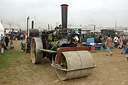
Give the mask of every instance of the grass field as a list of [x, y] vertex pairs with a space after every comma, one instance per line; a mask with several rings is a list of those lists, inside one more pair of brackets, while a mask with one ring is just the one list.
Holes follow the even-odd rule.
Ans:
[[50, 66], [51, 63], [52, 62], [47, 59], [43, 59], [42, 63], [37, 65], [32, 64], [30, 57], [30, 53], [26, 53], [21, 50], [20, 45], [20, 41], [14, 41], [14, 49], [11, 49], [5, 50], [4, 54], [0, 54], [0, 85], [128, 85], [128, 62], [124, 56], [125, 55], [120, 54], [121, 50], [119, 49], [113, 48], [115, 49], [111, 49], [113, 53], [113, 56], [106, 56], [106, 50], [102, 51], [97, 50], [96, 52], [91, 53], [95, 62], [97, 66], [94, 70], [92, 74], [90, 76], [66, 81], [62, 81], [57, 77], [55, 69]]

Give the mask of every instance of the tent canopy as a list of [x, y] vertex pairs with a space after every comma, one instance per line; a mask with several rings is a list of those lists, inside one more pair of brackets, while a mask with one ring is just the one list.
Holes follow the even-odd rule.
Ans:
[[1, 18], [0, 21], [0, 41], [1, 39], [1, 35], [5, 36], [4, 35], [4, 27], [3, 26]]

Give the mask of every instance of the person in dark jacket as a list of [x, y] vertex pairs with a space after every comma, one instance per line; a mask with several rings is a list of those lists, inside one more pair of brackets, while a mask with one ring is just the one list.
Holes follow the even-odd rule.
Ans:
[[22, 47], [24, 37], [22, 33], [20, 36], [21, 44], [20, 44]]
[[128, 61], [128, 40], [126, 42], [126, 51], [125, 52], [127, 55], [125, 56], [127, 59]]
[[122, 54], [126, 54], [126, 48], [127, 50], [126, 46], [127, 38], [126, 36], [124, 40], [122, 40], [123, 45], [123, 49], [121, 53]]
[[7, 34], [5, 38], [6, 48], [8, 48], [9, 39]]

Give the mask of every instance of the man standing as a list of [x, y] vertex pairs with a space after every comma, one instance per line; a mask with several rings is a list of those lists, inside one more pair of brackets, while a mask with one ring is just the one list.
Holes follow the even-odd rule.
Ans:
[[4, 37], [2, 33], [1, 36], [1, 43], [4, 44]]
[[22, 47], [24, 37], [22, 33], [20, 36], [21, 44]]
[[1, 35], [1, 45], [0, 43], [1, 47], [1, 53], [4, 53], [4, 37], [2, 33]]
[[123, 41], [122, 39], [123, 49], [121, 53], [122, 55], [123, 53], [126, 54], [126, 48], [127, 50], [126, 44], [127, 40], [128, 42], [127, 37], [124, 37]]
[[107, 52], [109, 52], [105, 55], [108, 56], [109, 54], [112, 55], [112, 53], [110, 50], [110, 47], [112, 47], [112, 40], [110, 36], [110, 34], [109, 34], [107, 39], [106, 40], [105, 45], [106, 43]]
[[5, 38], [6, 48], [8, 48], [9, 39], [7, 34]]
[[113, 46], [117, 48], [118, 37], [116, 35], [114, 38], [114, 42], [115, 46]]

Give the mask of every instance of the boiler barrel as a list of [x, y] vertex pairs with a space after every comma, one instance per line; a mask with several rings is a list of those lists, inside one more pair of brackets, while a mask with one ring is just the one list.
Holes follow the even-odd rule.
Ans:
[[37, 29], [29, 29], [29, 36], [34, 37], [38, 37], [39, 35], [39, 30]]

